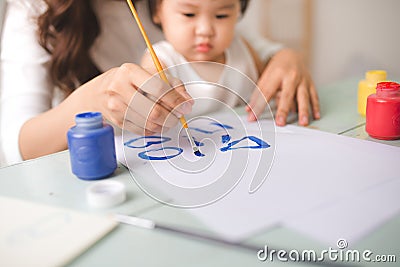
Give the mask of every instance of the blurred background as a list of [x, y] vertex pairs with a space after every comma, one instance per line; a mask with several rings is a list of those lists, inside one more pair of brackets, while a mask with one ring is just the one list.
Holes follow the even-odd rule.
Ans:
[[[388, 79], [400, 81], [400, 0], [394, 0], [264, 0], [252, 0], [249, 8], [243, 19], [258, 24], [258, 32], [272, 40], [277, 41], [302, 52], [317, 86], [321, 86], [349, 78], [362, 78], [366, 70], [375, 69], [385, 69], [388, 73]], [[256, 21], [261, 17], [261, 23]]]

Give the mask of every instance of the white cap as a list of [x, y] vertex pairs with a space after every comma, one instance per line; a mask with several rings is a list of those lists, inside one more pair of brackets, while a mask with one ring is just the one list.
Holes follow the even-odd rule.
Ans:
[[88, 202], [90, 206], [97, 208], [106, 208], [110, 207], [115, 206], [124, 202], [126, 198], [126, 189], [124, 184], [120, 182], [116, 181], [112, 181], [106, 180], [108, 181], [103, 181], [97, 182], [93, 184], [88, 187], [86, 193]]

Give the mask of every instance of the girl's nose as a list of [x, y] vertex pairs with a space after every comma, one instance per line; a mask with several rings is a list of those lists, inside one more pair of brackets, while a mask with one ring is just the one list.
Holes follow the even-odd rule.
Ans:
[[200, 18], [196, 26], [196, 35], [207, 37], [210, 37], [214, 35], [214, 26], [211, 19], [209, 18]]

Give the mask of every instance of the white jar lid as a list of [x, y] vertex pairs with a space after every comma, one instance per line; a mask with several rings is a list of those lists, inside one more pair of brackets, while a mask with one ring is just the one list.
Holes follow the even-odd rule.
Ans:
[[86, 192], [87, 200], [90, 206], [97, 208], [108, 208], [120, 204], [124, 202], [126, 198], [126, 188], [124, 184], [120, 182], [116, 181], [111, 181], [108, 180], [104, 181], [96, 182], [88, 187]]

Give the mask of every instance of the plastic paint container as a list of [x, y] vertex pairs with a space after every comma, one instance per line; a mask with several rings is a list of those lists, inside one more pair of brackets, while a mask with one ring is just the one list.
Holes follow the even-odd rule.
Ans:
[[369, 96], [367, 100], [366, 123], [366, 130], [371, 137], [378, 139], [389, 140], [400, 139], [400, 84], [393, 82], [380, 82], [376, 88], [376, 93]]
[[89, 112], [85, 113], [81, 113], [76, 115], [75, 119], [76, 125], [70, 128], [67, 134], [68, 142], [68, 146], [70, 153], [70, 159], [72, 171], [78, 178], [85, 180], [96, 180], [105, 178], [113, 173], [117, 167], [114, 139], [114, 134], [112, 126], [103, 122], [102, 114], [99, 112]]

